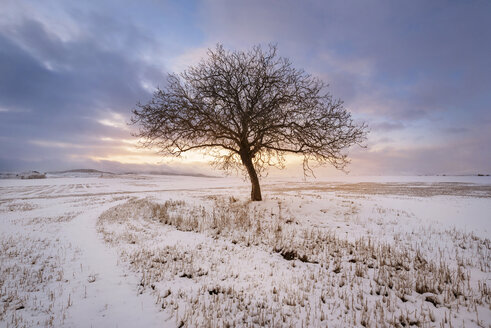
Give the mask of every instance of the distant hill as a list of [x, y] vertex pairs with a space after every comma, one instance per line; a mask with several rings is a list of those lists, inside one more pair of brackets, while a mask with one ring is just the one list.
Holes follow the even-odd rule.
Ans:
[[85, 174], [100, 174], [98, 175], [107, 174], [111, 175], [132, 174], [142, 174], [153, 175], [174, 176], [180, 176], [203, 177], [213, 177], [215, 176], [204, 175], [206, 174], [195, 173], [164, 171], [128, 171], [120, 173], [115, 173], [106, 171], [102, 171], [94, 169], [73, 169], [69, 170], [49, 172], [48, 173], [53, 175], [74, 174], [80, 173]]
[[0, 173], [0, 179], [45, 179], [46, 177], [46, 173], [41, 173], [37, 171], [27, 171], [29, 172], [13, 173]]
[[176, 172], [162, 171], [150, 171], [144, 172], [146, 171], [141, 172], [129, 171], [131, 172], [126, 172], [123, 174], [142, 174], [153, 175], [174, 176], [185, 176], [198, 177], [202, 177], [215, 178], [215, 176], [213, 176], [197, 173]]
[[94, 169], [74, 169], [70, 170], [60, 171], [48, 172], [48, 173], [52, 174], [56, 174], [75, 173], [83, 173], [102, 174], [116, 174], [112, 172], [110, 172], [102, 171]]

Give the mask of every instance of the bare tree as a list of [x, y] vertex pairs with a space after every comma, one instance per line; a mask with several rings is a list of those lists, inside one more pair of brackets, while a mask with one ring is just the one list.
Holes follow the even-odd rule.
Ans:
[[136, 135], [144, 140], [143, 146], [159, 148], [161, 154], [178, 156], [193, 149], [206, 149], [215, 156], [215, 165], [224, 170], [243, 169], [248, 175], [252, 184], [251, 199], [256, 202], [262, 199], [259, 181], [260, 174], [269, 166], [284, 167], [286, 152], [303, 156], [304, 174], [312, 173], [310, 163], [329, 164], [342, 170], [350, 162], [343, 150], [354, 144], [360, 144], [366, 137], [366, 124], [356, 125], [340, 100], [335, 100], [326, 90], [327, 84], [301, 70], [293, 68], [289, 60], [278, 56], [276, 46], [270, 45], [267, 51], [258, 46], [247, 52], [226, 50], [219, 44], [215, 50], [208, 50], [208, 57], [180, 74], [169, 74], [166, 87], [155, 92], [151, 101], [145, 104], [139, 104], [133, 112], [132, 123], [141, 125]]

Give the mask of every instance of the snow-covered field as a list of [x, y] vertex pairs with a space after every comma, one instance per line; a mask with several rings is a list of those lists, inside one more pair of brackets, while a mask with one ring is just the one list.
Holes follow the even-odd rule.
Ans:
[[351, 178], [300, 182], [294, 179], [270, 179], [262, 182], [264, 202], [248, 203], [249, 184], [239, 179], [128, 175], [122, 176], [49, 177], [42, 180], [0, 180], [0, 327], [48, 326], [63, 327], [231, 327], [235, 326], [304, 327], [385, 327], [491, 327], [491, 179], [487, 177], [399, 177]]

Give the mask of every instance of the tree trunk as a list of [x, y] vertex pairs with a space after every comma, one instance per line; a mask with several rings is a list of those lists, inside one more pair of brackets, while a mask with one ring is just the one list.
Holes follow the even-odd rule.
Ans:
[[262, 199], [260, 185], [258, 176], [253, 164], [252, 159], [250, 156], [246, 155], [241, 155], [241, 158], [243, 163], [246, 168], [249, 175], [252, 187], [251, 192], [251, 200], [254, 201], [261, 201]]

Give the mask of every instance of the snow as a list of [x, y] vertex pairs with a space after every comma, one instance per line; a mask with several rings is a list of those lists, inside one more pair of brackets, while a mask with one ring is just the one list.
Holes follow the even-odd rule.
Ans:
[[155, 312], [153, 299], [143, 295], [137, 298], [134, 288], [138, 282], [136, 278], [127, 275], [118, 265], [118, 253], [113, 249], [107, 248], [99, 237], [95, 228], [97, 218], [105, 210], [115, 204], [108, 204], [83, 213], [75, 218], [70, 225], [65, 228], [62, 234], [70, 240], [73, 246], [84, 251], [78, 260], [81, 264], [83, 272], [90, 273], [86, 276], [80, 274], [77, 279], [73, 279], [70, 285], [84, 286], [89, 289], [84, 291], [84, 298], [70, 310], [70, 318], [64, 322], [69, 326], [75, 326], [82, 323], [86, 326], [101, 327], [121, 327], [125, 325], [149, 327], [162, 326], [166, 319], [164, 313]]
[[[291, 178], [268, 178], [262, 182], [264, 202], [248, 203], [249, 183], [243, 179], [138, 175], [103, 175], [99, 176], [54, 177], [38, 180], [0, 180], [0, 327], [62, 326], [73, 327], [114, 327], [235, 326], [374, 326], [376, 322], [391, 325], [413, 324], [421, 326], [491, 326], [491, 177], [460, 176], [384, 177], [350, 177], [302, 181]], [[424, 282], [425, 275], [439, 282], [442, 291], [434, 290], [432, 283]], [[442, 278], [446, 272], [453, 278], [451, 283]], [[387, 255], [385, 260], [370, 258]]]

